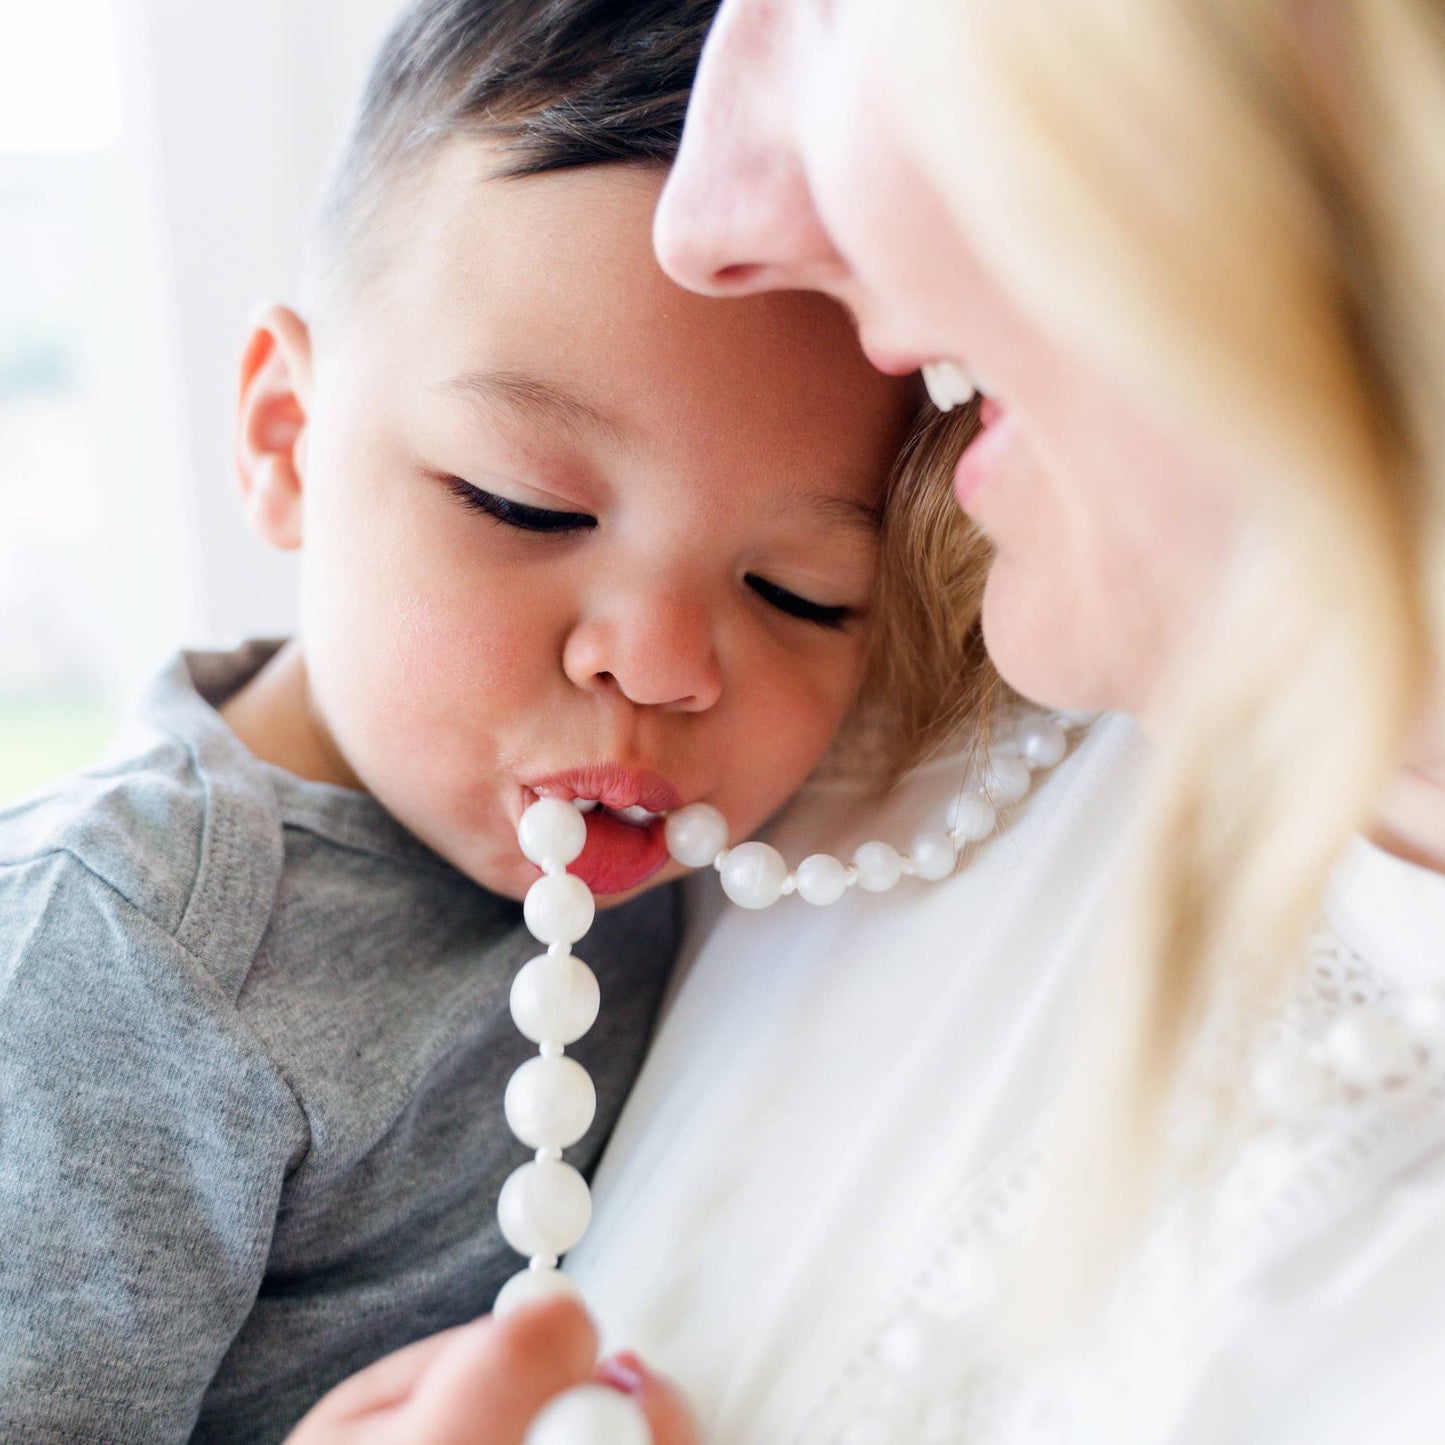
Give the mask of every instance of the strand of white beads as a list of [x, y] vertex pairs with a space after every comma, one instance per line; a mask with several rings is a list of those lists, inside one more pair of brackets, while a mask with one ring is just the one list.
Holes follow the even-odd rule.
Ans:
[[[588, 1073], [564, 1051], [591, 1028], [599, 1012], [599, 986], [591, 969], [571, 952], [571, 946], [586, 934], [595, 916], [595, 899], [585, 883], [565, 871], [586, 844], [586, 824], [580, 813], [565, 801], [543, 798], [526, 809], [517, 828], [521, 850], [543, 873], [525, 895], [523, 914], [527, 928], [548, 950], [525, 964], [514, 981], [509, 1002], [514, 1023], [539, 1051], [513, 1073], [504, 1095], [504, 1114], [515, 1137], [535, 1151], [534, 1159], [515, 1170], [504, 1183], [496, 1206], [502, 1234], [510, 1246], [529, 1259], [528, 1268], [509, 1279], [497, 1296], [493, 1311], [501, 1317], [525, 1304], [556, 1295], [579, 1296], [575, 1285], [558, 1270], [559, 1258], [579, 1242], [590, 1223], [591, 1201], [587, 1182], [561, 1155], [589, 1129], [596, 1111], [596, 1090]], [[638, 1404], [606, 1387], [581, 1386], [558, 1397], [531, 1423], [524, 1445], [651, 1445], [651, 1430]]]
[[[502, 1316], [527, 1303], [561, 1294], [577, 1297], [577, 1287], [558, 1270], [559, 1258], [579, 1242], [590, 1223], [591, 1199], [585, 1179], [561, 1155], [591, 1127], [597, 1098], [591, 1078], [564, 1050], [589, 1031], [599, 1012], [597, 977], [570, 949], [588, 931], [595, 916], [595, 898], [583, 882], [565, 871], [586, 846], [586, 822], [576, 806], [544, 797], [525, 810], [517, 831], [522, 853], [542, 871], [524, 899], [524, 921], [547, 951], [526, 963], [514, 981], [510, 1002], [514, 1023], [539, 1051], [512, 1074], [503, 1107], [511, 1130], [536, 1156], [507, 1177], [496, 1206], [503, 1238], [530, 1262], [499, 1291], [493, 1311]], [[852, 886], [883, 893], [905, 876], [937, 881], [955, 872], [962, 849], [991, 835], [1003, 810], [1027, 796], [1034, 772], [1054, 767], [1067, 753], [1067, 729], [1088, 721], [1087, 717], [1029, 715], [993, 747], [973, 787], [955, 799], [945, 830], [922, 832], [904, 853], [881, 841], [864, 842], [847, 865], [829, 854], [811, 854], [792, 872], [775, 848], [753, 840], [729, 849], [727, 820], [710, 804], [692, 803], [667, 817], [665, 832], [670, 855], [686, 867], [716, 867], [727, 897], [744, 908], [761, 909], [794, 892], [815, 906], [836, 902]], [[650, 1445], [650, 1428], [637, 1403], [609, 1389], [590, 1385], [563, 1393], [537, 1416], [523, 1445]]]
[[1067, 729], [1088, 720], [1082, 717], [1030, 715], [993, 746], [974, 786], [954, 800], [944, 829], [923, 831], [902, 852], [884, 841], [866, 841], [855, 850], [850, 864], [824, 852], [808, 856], [791, 872], [781, 854], [769, 844], [750, 840], [729, 849], [727, 821], [718, 810], [704, 803], [691, 804], [670, 815], [664, 828], [671, 857], [691, 868], [715, 867], [727, 898], [745, 909], [763, 909], [794, 893], [810, 904], [824, 906], [837, 902], [853, 886], [877, 894], [892, 889], [905, 875], [936, 882], [954, 873], [963, 849], [988, 837], [998, 825], [1000, 811], [1022, 800], [1030, 790], [1034, 773], [1052, 768], [1064, 757], [1068, 746]]

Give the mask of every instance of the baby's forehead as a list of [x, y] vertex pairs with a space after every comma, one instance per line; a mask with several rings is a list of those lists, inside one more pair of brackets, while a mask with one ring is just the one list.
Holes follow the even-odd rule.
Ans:
[[373, 295], [362, 302], [363, 344], [373, 355], [380, 384], [404, 394], [425, 390], [470, 410], [474, 419], [603, 448], [670, 454], [702, 475], [760, 472], [772, 477], [782, 505], [792, 510], [792, 493], [821, 495], [828, 505], [813, 509], [821, 523], [853, 527], [860, 510], [876, 510], [886, 477], [917, 412], [916, 383], [877, 374], [864, 357], [842, 308], [818, 295], [785, 292], [723, 301], [683, 291], [661, 272], [652, 251], [650, 226], [663, 174], [656, 168], [605, 166], [500, 180], [487, 147], [474, 143], [442, 150]]
[[540, 482], [553, 478], [561, 491], [578, 486], [590, 495], [642, 493], [657, 510], [693, 516], [703, 525], [750, 507], [767, 529], [835, 540], [842, 534], [858, 545], [875, 546], [882, 521], [886, 476], [864, 455], [798, 451], [793, 433], [780, 438], [763, 425], [767, 417], [739, 423], [725, 442], [717, 437], [718, 403], [705, 396], [690, 415], [652, 393], [637, 394], [627, 405], [613, 406], [617, 389], [600, 387], [583, 367], [573, 383], [544, 374], [502, 369], [475, 369], [449, 377], [433, 390], [480, 435], [504, 438]]

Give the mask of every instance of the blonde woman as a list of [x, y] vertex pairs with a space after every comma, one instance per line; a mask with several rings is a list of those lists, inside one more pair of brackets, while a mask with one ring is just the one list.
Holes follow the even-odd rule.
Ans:
[[[807, 286], [848, 304], [873, 361], [896, 373], [922, 368], [943, 403], [981, 382], [983, 431], [957, 470], [957, 497], [996, 548], [982, 608], [985, 637], [1003, 676], [1041, 704], [1133, 715], [1152, 738], [1140, 788], [1132, 725], [1105, 717], [948, 883], [806, 910], [723, 916], [708, 928], [599, 1174], [593, 1230], [570, 1263], [611, 1334], [678, 1376], [713, 1442], [1167, 1442], [1172, 1445], [1437, 1441], [1445, 1424], [1445, 717], [1441, 716], [1445, 435], [1445, 31], [1425, 1], [914, 0], [724, 0], [656, 230], [659, 256], [678, 281], [714, 295]], [[772, 836], [788, 857], [924, 826], [957, 786], [961, 762], [945, 755], [882, 803], [820, 787], [791, 808]], [[687, 1438], [682, 1418], [653, 1416], [659, 1445]], [[642, 1395], [661, 1387], [631, 1356], [623, 1372]]]
[[[619, 1333], [676, 1372], [716, 1441], [1428, 1441], [1445, 1432], [1445, 718], [1440, 705], [1445, 639], [1445, 31], [1437, 6], [1417, 0], [1266, 4], [1261, 0], [1010, 0], [1006, 3], [723, 0], [655, 232], [662, 264], [682, 283], [716, 296], [809, 286], [849, 305], [871, 358], [889, 372], [922, 368], [945, 403], [981, 385], [983, 432], [957, 468], [956, 495], [997, 551], [983, 601], [984, 637], [1004, 677], [1041, 703], [1132, 713], [1152, 740], [1128, 847], [1102, 909], [1077, 876], [1103, 877], [1129, 750], [1105, 723], [955, 881], [953, 927], [901, 893], [818, 940], [819, 921], [726, 920], [707, 937], [599, 1177], [600, 1216], [573, 1267]], [[782, 826], [784, 851], [828, 844], [837, 806], [795, 806]], [[945, 949], [955, 961], [952, 989], [916, 990], [918, 955]]]

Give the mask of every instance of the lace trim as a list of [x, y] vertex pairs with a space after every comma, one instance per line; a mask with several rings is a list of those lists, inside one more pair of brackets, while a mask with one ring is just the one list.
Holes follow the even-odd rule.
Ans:
[[[923, 1416], [938, 1407], [909, 1408], [907, 1356], [919, 1343], [919, 1315], [928, 1327], [942, 1325], [952, 1347], [966, 1346], [993, 1291], [1001, 1244], [1017, 1235], [1042, 1168], [1048, 1124], [1042, 1120], [969, 1183], [951, 1208], [943, 1224], [923, 1250], [912, 1273], [904, 1275], [885, 1301], [859, 1349], [842, 1364], [828, 1391], [789, 1445], [835, 1442], [839, 1445], [872, 1445], [892, 1440], [922, 1442], [926, 1425]], [[996, 1388], [985, 1376], [970, 1377], [962, 1350], [955, 1384], [975, 1400]], [[952, 1411], [955, 1403], [948, 1400], [942, 1408]], [[920, 1361], [929, 1367], [943, 1362]]]
[[[1059, 1360], [1023, 1378], [986, 1363], [983, 1332], [1000, 1256], [1021, 1228], [1046, 1158], [1048, 1121], [1042, 1121], [982, 1171], [959, 1195], [896, 1289], [883, 1300], [857, 1346], [791, 1438], [789, 1445], [969, 1445], [1006, 1437], [1044, 1445], [1071, 1439], [1070, 1422], [1083, 1402], [1135, 1397], [1136, 1419], [1170, 1396], [1169, 1381], [1189, 1369], [1188, 1339], [1199, 1310], [1207, 1310], [1280, 1257], [1301, 1247], [1355, 1208], [1400, 1169], [1445, 1142], [1445, 1077], [1432, 1059], [1404, 1077], [1350, 1095], [1301, 1125], [1252, 1119], [1227, 1167], [1205, 1188], [1203, 1197], [1159, 1213], [1109, 1313], [1106, 1353]], [[1311, 939], [1299, 980], [1265, 1031], [1264, 1044], [1319, 1038], [1334, 1019], [1352, 1008], [1389, 1008], [1398, 989], [1323, 927]], [[1210, 1051], [1236, 1090], [1252, 1059], [1222, 1037]]]

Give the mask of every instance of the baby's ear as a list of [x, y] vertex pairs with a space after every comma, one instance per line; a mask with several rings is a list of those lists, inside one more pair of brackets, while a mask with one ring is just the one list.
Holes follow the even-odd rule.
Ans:
[[309, 329], [297, 314], [284, 306], [272, 305], [255, 317], [241, 358], [236, 440], [236, 463], [248, 519], [259, 536], [281, 550], [294, 550], [302, 545], [302, 500], [312, 356]]

